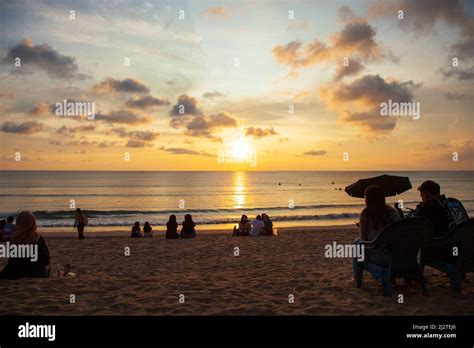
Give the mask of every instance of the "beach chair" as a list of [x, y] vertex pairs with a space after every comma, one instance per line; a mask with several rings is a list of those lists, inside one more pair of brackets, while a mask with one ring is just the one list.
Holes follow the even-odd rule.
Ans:
[[422, 272], [424, 272], [425, 266], [429, 266], [447, 274], [449, 278], [452, 291], [458, 294], [461, 290], [461, 282], [467, 273], [474, 272], [474, 218], [470, 218], [451, 228], [447, 235], [441, 238], [435, 238], [427, 247], [422, 249], [420, 260]]
[[356, 285], [359, 289], [362, 284], [363, 269], [368, 272], [381, 281], [383, 292], [383, 296], [388, 297], [392, 296], [394, 280], [398, 277], [403, 277], [407, 280], [414, 280], [419, 282], [422, 293], [425, 297], [428, 294], [425, 280], [423, 279], [421, 270], [416, 258], [421, 248], [427, 245], [432, 238], [433, 234], [433, 227], [430, 221], [424, 217], [412, 217], [400, 220], [384, 228], [374, 241], [362, 241], [360, 244], [365, 246], [365, 258], [364, 262], [360, 263], [357, 271], [355, 275], [356, 279]]

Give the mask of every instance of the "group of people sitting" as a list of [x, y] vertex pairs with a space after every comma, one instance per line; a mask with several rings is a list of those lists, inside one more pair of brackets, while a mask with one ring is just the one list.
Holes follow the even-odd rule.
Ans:
[[[178, 223], [175, 215], [170, 215], [169, 219], [166, 225], [167, 226], [166, 235], [166, 239], [190, 239], [196, 237], [195, 224], [190, 214], [186, 214], [182, 223], [182, 228], [179, 234], [177, 233], [178, 227]], [[139, 222], [135, 222], [131, 232], [131, 238], [138, 238], [143, 237], [148, 238], [153, 237], [153, 233], [152, 228], [149, 222], [145, 222], [142, 233]]]
[[264, 214], [255, 216], [257, 217], [251, 223], [246, 215], [242, 215], [241, 219], [238, 225], [238, 228], [234, 225], [233, 236], [273, 236], [273, 224], [268, 215], [264, 213]]
[[12, 216], [8, 216], [6, 220], [4, 219], [0, 220], [0, 242], [3, 241], [9, 241], [16, 229], [16, 225], [14, 222], [14, 217]]
[[[375, 240], [382, 230], [389, 225], [405, 217], [424, 216], [432, 222], [434, 228], [433, 233], [433, 237], [444, 237], [448, 232], [452, 225], [468, 218], [467, 213], [464, 212], [461, 216], [455, 216], [451, 210], [446, 196], [441, 194], [441, 189], [439, 184], [433, 181], [429, 180], [422, 183], [418, 188], [422, 202], [417, 205], [416, 209], [411, 210], [408, 214], [404, 214], [401, 210], [386, 204], [384, 192], [381, 187], [374, 185], [367, 187], [365, 191], [365, 201], [366, 207], [362, 210], [358, 224], [360, 237], [355, 241], [356, 244], [362, 241], [370, 241]], [[387, 262], [386, 255], [373, 253], [370, 256], [372, 262], [379, 264], [383, 264]], [[354, 276], [359, 271], [358, 267], [362, 267], [359, 262], [354, 261]]]

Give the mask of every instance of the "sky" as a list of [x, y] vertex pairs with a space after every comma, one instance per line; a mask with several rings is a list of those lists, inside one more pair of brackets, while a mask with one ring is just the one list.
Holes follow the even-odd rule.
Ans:
[[[416, 170], [474, 170], [473, 132], [474, 88], [474, 1], [447, 0], [325, 1], [59, 1], [0, 1], [0, 170]], [[420, 107], [420, 115], [381, 116], [381, 104], [389, 101]], [[94, 116], [73, 109], [70, 115], [59, 112], [58, 103], [65, 101], [94, 106]]]

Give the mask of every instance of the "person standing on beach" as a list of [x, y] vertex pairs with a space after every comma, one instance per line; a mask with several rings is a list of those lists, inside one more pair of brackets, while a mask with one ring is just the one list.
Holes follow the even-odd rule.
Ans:
[[84, 234], [84, 229], [85, 227], [88, 223], [88, 219], [86, 215], [82, 212], [80, 208], [77, 208], [76, 211], [75, 221], [74, 224], [74, 228], [77, 228], [78, 232], [78, 237], [80, 240], [85, 239]]
[[3, 241], [9, 241], [16, 229], [16, 225], [14, 223], [14, 218], [13, 216], [9, 216], [7, 219], [7, 223], [4, 225], [3, 230]]
[[256, 220], [253, 220], [251, 224], [252, 227], [250, 232], [250, 236], [260, 236], [261, 234], [261, 232], [264, 228], [264, 221], [263, 223], [261, 215], [257, 215], [256, 218]]
[[191, 239], [196, 237], [195, 226], [195, 224], [190, 214], [186, 214], [185, 216], [185, 220], [183, 221], [181, 233], [180, 237], [186, 239]]
[[179, 235], [177, 232], [178, 225], [177, 223], [176, 216], [174, 215], [170, 215], [169, 220], [167, 223], [166, 238], [167, 239], [179, 239]]

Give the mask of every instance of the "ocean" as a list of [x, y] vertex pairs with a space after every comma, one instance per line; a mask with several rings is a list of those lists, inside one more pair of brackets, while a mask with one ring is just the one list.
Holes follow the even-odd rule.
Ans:
[[72, 229], [75, 208], [80, 207], [89, 218], [89, 231], [128, 230], [135, 221], [142, 223], [148, 221], [159, 230], [164, 228], [170, 214], [177, 214], [178, 221], [182, 221], [185, 214], [190, 213], [200, 229], [231, 229], [244, 213], [253, 219], [257, 214], [267, 213], [274, 222], [275, 227], [337, 225], [354, 224], [364, 206], [363, 199], [350, 197], [344, 192], [344, 188], [358, 179], [384, 174], [408, 176], [412, 183], [412, 189], [396, 197], [388, 197], [386, 202], [393, 203], [402, 198], [405, 207], [414, 208], [420, 200], [417, 188], [424, 180], [430, 179], [439, 183], [445, 196], [459, 198], [471, 216], [474, 212], [474, 172], [366, 172], [327, 172], [290, 171], [286, 172], [167, 172], [41, 171], [0, 171], [0, 217], [5, 217], [20, 210], [31, 210], [36, 215], [40, 229], [52, 231]]

